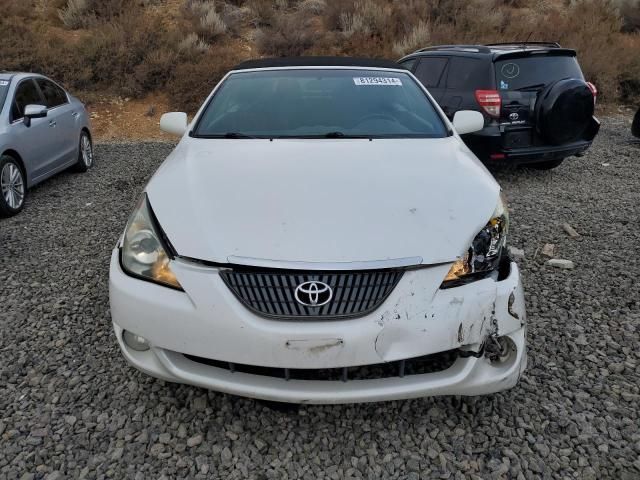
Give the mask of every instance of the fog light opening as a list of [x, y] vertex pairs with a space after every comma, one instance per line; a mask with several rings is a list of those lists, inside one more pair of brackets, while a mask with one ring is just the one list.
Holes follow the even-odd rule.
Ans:
[[504, 363], [510, 360], [514, 356], [516, 355], [517, 349], [516, 345], [510, 337], [506, 336], [499, 337], [495, 336], [490, 336], [487, 340], [485, 347], [485, 356], [493, 363]]
[[143, 337], [126, 330], [123, 333], [123, 340], [126, 345], [133, 350], [142, 352], [149, 350], [150, 347], [148, 341]]

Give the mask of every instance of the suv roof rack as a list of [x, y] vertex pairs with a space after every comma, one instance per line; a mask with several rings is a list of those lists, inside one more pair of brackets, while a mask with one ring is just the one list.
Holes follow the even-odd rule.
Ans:
[[527, 41], [522, 42], [506, 42], [490, 43], [485, 45], [488, 47], [504, 47], [521, 48], [525, 48], [529, 46], [545, 47], [556, 48], [561, 48], [560, 44], [556, 42]]
[[483, 45], [441, 45], [437, 46], [426, 47], [418, 50], [414, 53], [420, 52], [442, 50], [447, 50], [470, 51], [475, 51], [479, 53], [491, 53], [490, 47]]

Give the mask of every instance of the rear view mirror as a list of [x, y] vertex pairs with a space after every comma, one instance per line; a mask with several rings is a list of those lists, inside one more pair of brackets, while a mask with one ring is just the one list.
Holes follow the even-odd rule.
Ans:
[[174, 135], [181, 136], [187, 131], [188, 125], [187, 118], [187, 114], [183, 112], [170, 112], [162, 115], [160, 121], [160, 127], [163, 132], [169, 133]]
[[457, 133], [460, 135], [473, 132], [478, 131], [484, 128], [484, 117], [480, 112], [471, 110], [463, 110], [456, 112], [453, 118], [453, 125]]
[[30, 104], [25, 107], [23, 117], [23, 122], [26, 127], [30, 127], [31, 123], [31, 119], [36, 118], [42, 118], [47, 116], [47, 107], [42, 105]]

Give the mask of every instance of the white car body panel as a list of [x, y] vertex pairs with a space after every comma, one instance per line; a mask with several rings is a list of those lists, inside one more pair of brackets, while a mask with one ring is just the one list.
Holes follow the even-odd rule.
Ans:
[[[170, 381], [188, 383], [229, 393], [277, 401], [312, 403], [367, 402], [435, 395], [480, 395], [510, 388], [516, 383], [526, 365], [524, 299], [517, 266], [512, 264], [511, 275], [502, 282], [487, 279], [452, 289], [432, 291], [436, 278], [442, 279], [450, 265], [444, 265], [407, 272], [394, 291], [375, 313], [359, 318], [335, 321], [276, 321], [259, 317], [242, 306], [221, 280], [217, 269], [177, 260], [171, 265], [188, 294], [128, 277], [120, 268], [117, 250], [111, 259], [110, 302], [115, 332], [126, 359], [137, 368], [151, 375]], [[240, 373], [234, 373], [188, 361], [182, 353], [242, 364], [274, 367], [321, 368], [374, 364], [425, 355], [463, 346], [476, 351], [489, 334], [510, 336], [517, 346], [517, 355], [505, 364], [492, 364], [485, 358], [459, 359], [454, 366], [443, 372], [392, 379], [341, 382], [313, 381], [290, 381]], [[143, 334], [153, 347], [144, 353], [131, 350], [122, 341], [122, 329]], [[513, 293], [513, 302], [509, 309], [509, 298]]]
[[[499, 198], [499, 186], [457, 137], [437, 139], [405, 139], [239, 140], [225, 139], [205, 140], [186, 137], [152, 178], [146, 190], [155, 214], [179, 255], [226, 264], [229, 256], [288, 261], [319, 262], [348, 262], [380, 260], [420, 256], [424, 265], [452, 261], [462, 254], [493, 213]], [[181, 185], [181, 195], [165, 195], [176, 185]]]
[[[505, 279], [494, 276], [449, 289], [439, 288], [454, 261], [460, 258], [490, 218], [499, 200], [499, 186], [456, 134], [442, 139], [197, 139], [186, 134], [147, 185], [146, 192], [151, 209], [178, 256], [169, 263], [184, 291], [174, 290], [130, 276], [123, 271], [118, 257], [122, 239], [112, 254], [110, 276], [110, 301], [114, 330], [125, 359], [135, 367], [158, 378], [266, 400], [312, 403], [368, 402], [434, 395], [480, 395], [513, 387], [526, 365], [524, 296], [516, 263], [510, 263]], [[243, 305], [224, 282], [219, 272], [235, 263], [263, 267], [338, 270], [388, 266], [395, 263], [408, 268], [393, 291], [376, 310], [358, 318], [285, 320], [262, 317]], [[250, 366], [296, 369], [340, 368], [399, 361], [454, 349], [477, 354], [456, 360], [452, 367], [440, 372], [399, 377], [346, 381], [289, 380], [250, 373], [235, 372], [190, 360], [185, 355]], [[515, 350], [502, 361], [491, 361], [481, 353], [488, 338], [509, 337]], [[124, 329], [146, 338], [151, 348], [145, 352], [131, 349], [123, 340]], [[435, 102], [431, 101], [448, 126], [452, 127]]]

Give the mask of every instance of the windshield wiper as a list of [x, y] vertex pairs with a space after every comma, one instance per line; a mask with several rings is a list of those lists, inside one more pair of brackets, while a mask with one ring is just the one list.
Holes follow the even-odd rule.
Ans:
[[326, 138], [344, 138], [351, 139], [370, 138], [370, 136], [364, 135], [350, 135], [340, 131], [334, 131], [324, 134], [325, 139]]
[[238, 132], [228, 132], [223, 135], [221, 135], [222, 138], [235, 139], [255, 139], [259, 137], [257, 137], [242, 133]]

